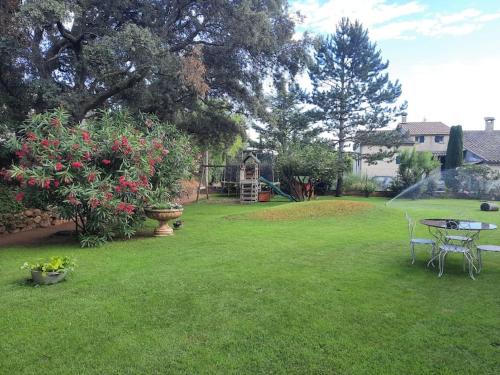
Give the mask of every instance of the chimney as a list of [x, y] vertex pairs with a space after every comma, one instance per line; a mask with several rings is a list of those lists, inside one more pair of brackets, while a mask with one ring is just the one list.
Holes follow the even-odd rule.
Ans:
[[485, 122], [485, 131], [493, 131], [494, 129], [494, 124], [495, 118], [493, 117], [486, 117], [484, 118]]
[[402, 118], [401, 123], [406, 123], [407, 121], [407, 114], [408, 113], [404, 112], [400, 115], [402, 115]]

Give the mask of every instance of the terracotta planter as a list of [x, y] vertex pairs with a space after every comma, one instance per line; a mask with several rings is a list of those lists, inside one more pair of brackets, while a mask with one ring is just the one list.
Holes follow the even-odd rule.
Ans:
[[261, 202], [269, 202], [271, 199], [271, 191], [262, 191], [258, 193], [258, 201]]
[[63, 280], [66, 276], [67, 272], [47, 272], [43, 273], [42, 271], [31, 270], [31, 273], [34, 284], [42, 285], [53, 284], [57, 283]]
[[154, 232], [154, 236], [166, 236], [173, 235], [173, 229], [168, 225], [168, 221], [175, 219], [181, 216], [183, 212], [183, 209], [161, 209], [149, 208], [144, 210], [147, 217], [158, 221], [159, 225]]

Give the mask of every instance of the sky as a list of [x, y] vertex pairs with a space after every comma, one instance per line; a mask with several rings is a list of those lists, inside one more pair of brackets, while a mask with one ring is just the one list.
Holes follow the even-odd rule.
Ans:
[[403, 91], [402, 98], [408, 101], [408, 121], [441, 121], [448, 125], [462, 125], [464, 129], [484, 129], [484, 116], [496, 117], [495, 129], [500, 130], [500, 0], [291, 0], [290, 12], [300, 12], [304, 19], [296, 28], [298, 37], [306, 30], [316, 34], [332, 34], [339, 19], [344, 16], [361, 21], [368, 30], [371, 40], [377, 43], [384, 59], [390, 60], [389, 73], [391, 79], [400, 81]]

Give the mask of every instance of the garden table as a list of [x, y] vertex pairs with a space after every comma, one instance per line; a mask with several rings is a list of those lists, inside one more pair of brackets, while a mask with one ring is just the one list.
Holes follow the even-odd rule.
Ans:
[[[477, 260], [472, 251], [472, 246], [475, 246], [476, 241], [479, 237], [480, 232], [484, 230], [493, 230], [497, 229], [497, 225], [473, 220], [451, 219], [424, 219], [420, 221], [420, 223], [427, 226], [430, 234], [437, 240], [437, 248], [440, 248], [440, 245], [445, 245], [449, 243], [449, 240], [445, 237], [449, 236], [449, 231], [460, 231], [465, 232], [465, 237], [469, 237], [471, 240], [463, 243], [463, 246], [467, 248], [473, 258], [472, 261]], [[431, 258], [428, 264], [431, 264], [438, 257], [441, 263], [440, 255], [441, 251], [437, 251], [439, 252]], [[440, 277], [442, 274], [442, 268], [440, 265]], [[473, 264], [473, 268], [477, 271], [477, 267]], [[471, 276], [473, 278], [472, 273]]]

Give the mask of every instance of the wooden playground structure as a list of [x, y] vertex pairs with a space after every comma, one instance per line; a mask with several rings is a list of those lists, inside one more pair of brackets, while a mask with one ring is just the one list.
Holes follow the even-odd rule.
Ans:
[[202, 165], [200, 167], [200, 179], [197, 194], [196, 202], [198, 202], [202, 190], [205, 190], [206, 199], [209, 199], [209, 168], [222, 168], [222, 177], [220, 183], [221, 191], [225, 191], [229, 197], [232, 191], [238, 194], [240, 203], [249, 204], [259, 202], [269, 201], [271, 192], [282, 196], [292, 201], [296, 199], [281, 190], [279, 186], [279, 182], [275, 182], [272, 164], [263, 166], [262, 162], [253, 151], [248, 150], [241, 153], [239, 163], [234, 162], [228, 162], [224, 165], [219, 165], [209, 164], [208, 153], [204, 153]]

